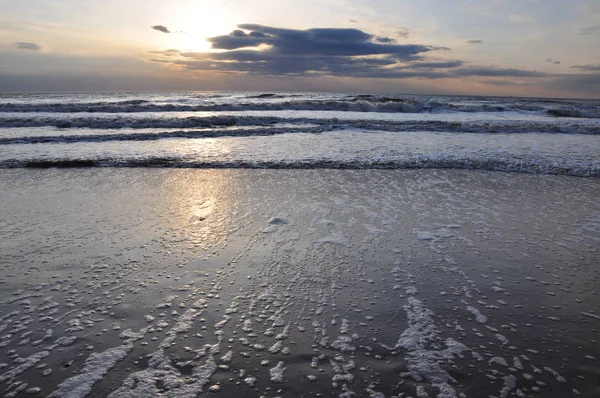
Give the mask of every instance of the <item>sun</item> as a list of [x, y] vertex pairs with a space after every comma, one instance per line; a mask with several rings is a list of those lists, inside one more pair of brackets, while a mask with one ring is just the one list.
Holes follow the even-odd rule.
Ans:
[[211, 37], [226, 34], [235, 28], [235, 24], [226, 10], [219, 6], [206, 1], [188, 1], [176, 9], [171, 19], [173, 32], [170, 38], [172, 41], [172, 46], [177, 49], [183, 51], [193, 51], [202, 52], [211, 51], [211, 44], [205, 40]]

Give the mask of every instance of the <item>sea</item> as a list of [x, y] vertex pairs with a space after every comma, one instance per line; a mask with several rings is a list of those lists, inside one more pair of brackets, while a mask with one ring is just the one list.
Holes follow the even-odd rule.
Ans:
[[0, 94], [0, 392], [4, 397], [95, 398], [207, 397], [292, 398], [425, 398], [600, 397], [600, 100], [334, 93], [182, 92], [178, 93]]
[[596, 177], [600, 175], [600, 100], [585, 100], [499, 97], [349, 94], [316, 93], [185, 92], [187, 93], [0, 94], [0, 167], [147, 167], [238, 168], [441, 169], [470, 169]]

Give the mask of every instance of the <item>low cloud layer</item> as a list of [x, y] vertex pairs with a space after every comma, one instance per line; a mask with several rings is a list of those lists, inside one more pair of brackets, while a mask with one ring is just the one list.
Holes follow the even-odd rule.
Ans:
[[[0, 54], [0, 63], [8, 75], [0, 76], [0, 90], [106, 90], [113, 89], [142, 90], [210, 89], [215, 90], [310, 90], [451, 93], [497, 93], [501, 95], [521, 95], [597, 97], [600, 90], [600, 63], [571, 59], [570, 74], [553, 58], [541, 59], [534, 57], [530, 65], [537, 65], [541, 70], [513, 68], [483, 61], [494, 44], [475, 39], [458, 43], [460, 53], [439, 45], [444, 42], [420, 42], [416, 34], [409, 39], [397, 33], [399, 26], [381, 26], [377, 36], [359, 29], [318, 29], [296, 30], [244, 23], [231, 33], [208, 39], [214, 51], [188, 52], [172, 47], [148, 52], [151, 63], [132, 54], [124, 59], [101, 56], [90, 59], [76, 55], [58, 54], [51, 51], [53, 42], [44, 40], [44, 49], [37, 43], [19, 41], [26, 36], [16, 32]], [[150, 28], [164, 35], [161, 39], [177, 46], [176, 35], [183, 32], [156, 24]], [[467, 60], [472, 52], [477, 62]]]
[[581, 35], [595, 35], [600, 34], [600, 25], [596, 25], [588, 27], [587, 27], [580, 30], [579, 33]]
[[164, 33], [171, 33], [169, 29], [165, 26], [161, 25], [153, 25], [155, 26], [151, 26], [151, 29]]
[[398, 26], [396, 31], [396, 35], [399, 37], [406, 39], [413, 33], [409, 28]]
[[35, 51], [41, 51], [41, 46], [36, 43], [30, 42], [15, 42], [15, 47], [20, 50]]
[[469, 67], [461, 69], [454, 71], [459, 76], [465, 76], [463, 77], [471, 76], [494, 77], [523, 77], [536, 78], [547, 77], [548, 75], [542, 72], [525, 70], [510, 68], [477, 67]]
[[582, 71], [600, 71], [600, 63], [598, 64], [593, 64], [577, 65], [571, 66], [571, 68], [576, 69], [578, 69]]

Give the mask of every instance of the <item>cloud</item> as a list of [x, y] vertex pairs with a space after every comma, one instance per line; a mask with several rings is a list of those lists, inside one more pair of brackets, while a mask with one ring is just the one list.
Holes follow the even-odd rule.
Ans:
[[600, 71], [600, 64], [587, 64], [583, 65], [574, 65], [569, 68], [578, 69], [584, 71]]
[[[439, 78], [448, 77], [447, 73], [435, 70], [439, 68], [448, 68], [462, 65], [462, 61], [450, 61], [428, 63], [425, 54], [446, 49], [422, 44], [410, 44], [400, 45], [392, 38], [372, 35], [357, 29], [328, 29], [324, 28], [303, 30], [286, 29], [254, 24], [243, 24], [227, 35], [218, 36], [207, 39], [215, 50], [222, 50], [213, 52], [181, 52], [176, 50], [150, 51], [154, 56], [151, 61], [194, 71], [208, 71], [251, 74], [270, 76], [327, 76], [369, 78]], [[413, 66], [411, 62], [419, 62], [422, 64]]]
[[576, 94], [582, 94], [587, 97], [598, 99], [598, 94], [600, 91], [600, 73], [587, 73], [585, 74], [568, 74], [556, 75], [554, 79], [547, 81], [544, 85], [552, 89], [570, 92]]
[[354, 19], [349, 19], [348, 21], [351, 23], [355, 23], [355, 24], [359, 23], [359, 21]]
[[9, 32], [14, 31], [21, 31], [25, 30], [24, 26], [20, 24], [16, 24], [11, 22], [5, 21], [0, 21], [0, 31], [5, 31]]
[[183, 60], [152, 59], [156, 61], [182, 66], [190, 70], [209, 70], [225, 72], [242, 72], [260, 75], [313, 76], [329, 76], [367, 78], [438, 78], [449, 77], [445, 73], [428, 70], [424, 71], [410, 70], [406, 65], [397, 67], [397, 61], [391, 57], [371, 58], [355, 58], [322, 56], [280, 57], [275, 54], [261, 54], [257, 51], [247, 50], [241, 50], [214, 54], [202, 53], [182, 53]]
[[385, 37], [377, 36], [376, 38], [375, 36], [375, 41], [379, 43], [391, 44], [395, 44], [397, 43], [395, 39], [389, 37]]
[[320, 28], [304, 30], [283, 29], [255, 24], [244, 24], [237, 26], [241, 29], [235, 30], [228, 35], [213, 37], [206, 40], [212, 43], [212, 49], [227, 50], [235, 50], [245, 48], [269, 47], [264, 51], [289, 56], [359, 56], [392, 55], [398, 59], [411, 59], [420, 54], [438, 49], [432, 46], [415, 44], [400, 45], [386, 42], [378, 42], [376, 37], [357, 29], [350, 29]]
[[15, 42], [15, 47], [20, 50], [37, 51], [41, 51], [41, 46], [36, 43], [28, 42]]
[[457, 60], [450, 60], [452, 61], [430, 62], [423, 62], [411, 63], [409, 67], [414, 68], [421, 69], [426, 68], [442, 68], [440, 69], [449, 68], [455, 68], [463, 65], [465, 61]]
[[399, 25], [385, 24], [379, 24], [379, 28], [383, 29], [386, 33], [387, 34], [395, 36], [398, 38], [406, 39], [407, 38], [412, 34], [415, 32], [411, 29], [407, 27]]
[[[575, 84], [587, 85], [594, 86], [597, 88], [596, 89], [600, 88], [600, 73], [593, 73], [595, 74], [590, 74], [568, 75], [564, 75], [560, 76], [561, 78], [571, 82]], [[598, 98], [597, 94], [598, 92], [596, 90], [596, 98]]]
[[164, 56], [169, 57], [178, 56], [182, 53], [181, 52], [180, 50], [172, 49], [168, 49], [166, 50], [152, 51], [148, 51], [148, 53], [161, 55]]
[[408, 36], [412, 34], [412, 30], [411, 30], [408, 28], [399, 26], [397, 31], [396, 34], [400, 37], [404, 38], [408, 38]]
[[549, 76], [541, 72], [517, 69], [504, 69], [481, 66], [465, 67], [465, 61], [441, 59], [430, 55], [437, 51], [446, 51], [450, 49], [421, 44], [397, 44], [393, 38], [375, 36], [356, 29], [327, 29], [323, 28], [302, 30], [286, 29], [254, 24], [243, 24], [231, 33], [207, 39], [217, 51], [209, 52], [182, 52], [175, 50], [152, 51], [153, 57], [151, 61], [190, 71], [205, 71], [268, 76], [339, 77], [391, 79], [421, 78], [426, 79], [456, 79], [472, 77], [540, 78]]
[[166, 26], [160, 25], [153, 25], [155, 26], [151, 26], [151, 29], [164, 33], [171, 33], [171, 32]]
[[556, 64], [560, 64], [561, 62], [556, 60], [550, 59], [552, 58], [547, 58], [545, 61], [549, 63]]
[[469, 44], [481, 44], [484, 42], [481, 40], [467, 40], [466, 43]]
[[546, 77], [549, 75], [542, 72], [525, 70], [519, 69], [509, 68], [501, 69], [503, 68], [483, 67], [470, 67], [457, 70], [454, 72], [459, 76], [465, 77], [470, 76], [495, 77]]
[[596, 25], [588, 27], [587, 27], [580, 30], [578, 34], [581, 35], [591, 35], [600, 34], [600, 25]]
[[507, 80], [484, 80], [480, 82], [482, 83], [495, 86], [515, 86], [519, 85], [519, 86], [523, 83]]

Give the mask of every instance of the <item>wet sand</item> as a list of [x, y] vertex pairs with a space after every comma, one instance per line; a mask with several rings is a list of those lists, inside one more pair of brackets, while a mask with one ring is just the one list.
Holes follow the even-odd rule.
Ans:
[[25, 169], [0, 171], [0, 385], [6, 396], [103, 397], [192, 396], [293, 397], [333, 396], [350, 397], [488, 397], [531, 396], [539, 397], [600, 396], [600, 269], [600, 179], [451, 170], [299, 170]]

